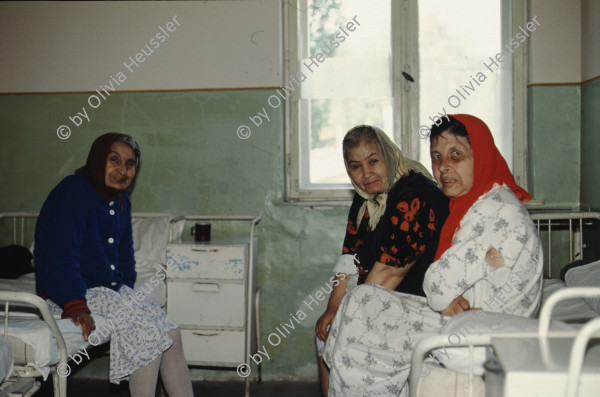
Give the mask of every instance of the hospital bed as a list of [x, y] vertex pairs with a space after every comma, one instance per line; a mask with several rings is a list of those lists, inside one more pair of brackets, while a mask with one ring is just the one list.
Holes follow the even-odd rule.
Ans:
[[424, 336], [415, 346], [412, 358], [409, 388], [411, 397], [435, 395], [480, 397], [537, 396], [551, 397], [556, 396], [597, 396], [600, 387], [600, 260], [567, 270], [564, 280], [556, 278], [562, 266], [577, 260], [590, 259], [591, 237], [597, 238], [600, 214], [591, 212], [531, 212], [544, 246], [545, 270], [542, 293], [542, 307], [537, 320], [497, 313], [474, 311], [459, 314], [451, 318], [439, 334]]
[[[53, 381], [54, 393], [55, 397], [66, 397], [67, 384], [66, 380], [72, 369], [79, 365], [85, 365], [90, 356], [88, 350], [92, 347], [109, 341], [108, 333], [91, 333], [88, 343], [83, 340], [80, 327], [75, 326], [70, 319], [60, 319], [61, 311], [35, 295], [35, 280], [33, 274], [27, 274], [13, 280], [0, 280], [0, 302], [5, 312], [0, 315], [3, 325], [3, 339], [0, 339], [0, 380], [4, 380], [1, 370], [6, 367], [6, 379], [0, 387], [0, 397], [10, 394], [28, 396], [36, 392], [40, 387], [39, 377], [45, 379], [51, 374]], [[133, 235], [137, 274], [136, 287], [144, 285], [159, 272], [162, 272], [166, 263], [166, 247], [168, 242], [176, 239], [172, 214], [150, 213], [134, 213], [132, 219]], [[32, 247], [37, 213], [1, 213], [0, 218], [0, 242]], [[161, 306], [166, 304], [166, 286], [164, 282], [143, 293]], [[104, 330], [105, 322], [101, 316], [93, 315], [97, 330]]]

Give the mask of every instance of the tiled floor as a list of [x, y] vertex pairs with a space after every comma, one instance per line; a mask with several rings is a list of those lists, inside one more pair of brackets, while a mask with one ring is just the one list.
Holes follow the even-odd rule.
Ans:
[[[317, 382], [273, 382], [258, 384], [255, 382], [251, 383], [250, 394], [251, 397], [320, 397], [319, 388]], [[126, 382], [119, 386], [109, 384], [108, 381], [93, 379], [76, 379], [74, 378], [69, 380], [68, 387], [68, 397], [128, 397], [129, 394]], [[236, 381], [221, 381], [217, 382], [197, 381], [193, 383], [194, 396], [211, 397], [209, 396], [240, 397], [244, 397], [244, 382]], [[44, 382], [44, 386], [34, 397], [53, 397], [51, 382]], [[157, 392], [157, 396], [161, 395]]]
[[[96, 354], [90, 353], [93, 359], [80, 367], [73, 365], [73, 373], [69, 376], [67, 388], [69, 397], [129, 397], [128, 382], [123, 382], [119, 386], [108, 383], [108, 364], [109, 358], [106, 352], [97, 350]], [[250, 385], [250, 397], [270, 397], [274, 396], [297, 397], [321, 397], [318, 381], [269, 381], [259, 384], [254, 380]], [[221, 380], [217, 381], [193, 380], [194, 395], [205, 397], [215, 396], [234, 397], [244, 397], [245, 382], [235, 376], [236, 380]], [[42, 385], [41, 390], [34, 397], [53, 397], [52, 382], [50, 378]], [[156, 396], [162, 396], [159, 390]]]

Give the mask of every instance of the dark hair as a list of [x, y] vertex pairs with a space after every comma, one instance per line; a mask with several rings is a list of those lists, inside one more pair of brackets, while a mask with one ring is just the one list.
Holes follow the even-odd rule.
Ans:
[[140, 159], [141, 153], [139, 146], [135, 140], [134, 139], [134, 138], [126, 134], [121, 134], [120, 136], [116, 138], [114, 142], [122, 142], [126, 144], [131, 147], [134, 152], [136, 157], [136, 161]]
[[349, 150], [358, 146], [363, 143], [377, 142], [379, 149], [383, 153], [379, 140], [374, 128], [370, 126], [366, 125], [360, 125], [354, 127], [347, 132], [343, 140], [342, 147], [343, 145], [343, 155], [345, 160], [348, 161], [348, 154]]
[[433, 124], [431, 128], [429, 138], [431, 142], [439, 137], [442, 133], [447, 132], [456, 136], [460, 136], [465, 138], [470, 145], [470, 141], [465, 125], [453, 117], [451, 116], [442, 116], [440, 124]]

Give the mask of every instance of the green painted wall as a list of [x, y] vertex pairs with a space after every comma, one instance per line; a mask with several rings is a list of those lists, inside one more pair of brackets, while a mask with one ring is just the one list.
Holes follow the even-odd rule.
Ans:
[[566, 85], [564, 86], [536, 86], [528, 88], [528, 117], [529, 175], [529, 191], [535, 199], [544, 199], [544, 207], [579, 208], [580, 197], [579, 192], [580, 185], [581, 155], [581, 88], [577, 85]]
[[[108, 131], [121, 131], [133, 135], [141, 145], [142, 161], [132, 198], [134, 211], [169, 212], [177, 214], [218, 215], [260, 214], [263, 219], [256, 230], [259, 239], [258, 284], [262, 286], [261, 331], [271, 359], [263, 362], [265, 379], [297, 377], [317, 378], [313, 325], [326, 306], [325, 300], [312, 312], [302, 303], [327, 283], [341, 249], [345, 227], [347, 207], [312, 208], [284, 203], [283, 109], [268, 109], [267, 98], [274, 93], [269, 90], [114, 94], [91, 114], [91, 121], [73, 130], [69, 140], [57, 139], [56, 129], [87, 104], [88, 95], [34, 95], [0, 96], [0, 185], [4, 187], [0, 197], [0, 211], [38, 211], [50, 190], [65, 176], [84, 163], [91, 143], [96, 136]], [[276, 347], [268, 345], [267, 336], [302, 308], [308, 316]], [[240, 124], [251, 124], [247, 116], [255, 114], [266, 105], [271, 121], [256, 128], [248, 140], [238, 139], [235, 131]], [[194, 371], [193, 376], [239, 379], [234, 371]]]
[[[347, 207], [307, 207], [284, 203], [283, 109], [268, 109], [271, 121], [255, 128], [247, 118], [266, 106], [271, 90], [114, 94], [100, 105], [80, 127], [73, 128], [70, 139], [59, 140], [55, 130], [84, 106], [89, 110], [88, 95], [24, 95], [0, 96], [0, 183], [4, 188], [0, 196], [0, 211], [38, 211], [50, 189], [65, 176], [84, 163], [90, 145], [94, 138], [107, 131], [122, 131], [135, 136], [142, 149], [142, 163], [132, 198], [134, 211], [169, 212], [176, 214], [216, 215], [259, 214], [264, 218], [256, 230], [259, 238], [258, 283], [263, 289], [261, 309], [261, 333], [271, 359], [263, 361], [265, 379], [317, 377], [314, 343], [314, 323], [326, 306], [324, 300], [312, 312], [302, 303], [327, 283], [342, 244]], [[599, 209], [596, 151], [598, 147], [597, 120], [600, 82], [596, 81], [585, 86], [529, 87], [530, 189], [534, 197], [546, 199], [546, 207], [577, 207], [580, 200], [580, 172], [581, 176], [581, 200]], [[288, 321], [301, 308], [308, 316], [277, 346], [271, 346], [266, 339], [279, 325]], [[193, 369], [194, 377], [239, 379], [234, 372]], [[249, 139], [241, 140], [235, 134], [240, 124], [249, 124], [254, 129]]]
[[600, 153], [600, 78], [596, 80], [582, 85], [582, 113], [581, 154], [581, 205], [583, 210], [591, 209], [595, 211], [600, 211], [600, 162], [598, 161]]

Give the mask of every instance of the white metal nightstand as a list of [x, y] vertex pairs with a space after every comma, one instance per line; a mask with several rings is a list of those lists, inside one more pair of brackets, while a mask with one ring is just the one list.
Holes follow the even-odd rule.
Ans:
[[[261, 217], [243, 216], [187, 216], [174, 219], [173, 223], [183, 220], [246, 221], [250, 222], [249, 237], [218, 239], [204, 242], [169, 243], [167, 247], [167, 315], [179, 324], [181, 328], [184, 349], [188, 364], [193, 365], [225, 367], [236, 367], [245, 364], [245, 370], [250, 371], [250, 354], [255, 352], [260, 340], [259, 311], [260, 289], [255, 286], [255, 269], [257, 240], [254, 236], [255, 227], [260, 221]], [[245, 395], [249, 396], [249, 375], [246, 379]], [[259, 365], [258, 380], [261, 381], [261, 366]]]

